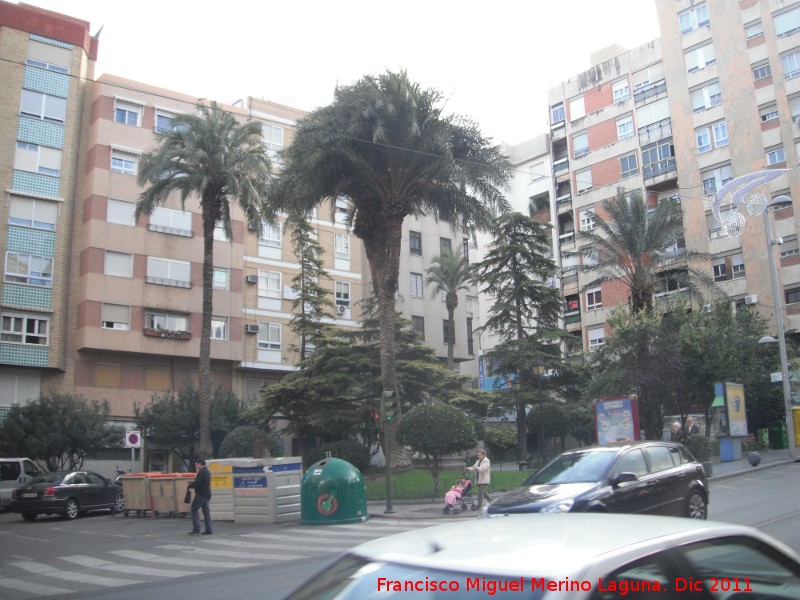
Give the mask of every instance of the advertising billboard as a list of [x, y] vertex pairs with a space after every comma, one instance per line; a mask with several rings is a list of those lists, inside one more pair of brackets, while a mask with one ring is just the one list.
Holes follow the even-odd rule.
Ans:
[[638, 410], [636, 399], [629, 396], [599, 400], [594, 405], [594, 412], [597, 440], [598, 444], [604, 444], [623, 441], [631, 441], [640, 439], [640, 434]]

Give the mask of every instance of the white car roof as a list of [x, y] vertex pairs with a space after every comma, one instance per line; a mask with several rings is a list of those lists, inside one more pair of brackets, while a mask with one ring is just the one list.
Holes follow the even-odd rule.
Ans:
[[742, 535], [757, 538], [777, 547], [800, 564], [800, 557], [786, 546], [752, 528], [724, 523], [683, 518], [620, 514], [569, 513], [549, 514], [538, 513], [514, 515], [465, 521], [399, 534], [363, 544], [354, 549], [353, 553], [373, 561], [392, 562], [460, 572], [513, 576], [558, 578], [594, 576], [596, 570], [602, 574], [634, 558], [679, 544], [715, 537]]

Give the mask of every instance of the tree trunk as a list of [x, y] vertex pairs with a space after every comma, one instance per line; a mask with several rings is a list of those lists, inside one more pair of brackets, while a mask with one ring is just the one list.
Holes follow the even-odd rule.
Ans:
[[199, 451], [200, 455], [206, 458], [211, 458], [213, 450], [210, 419], [211, 407], [211, 383], [210, 350], [211, 322], [213, 311], [213, 234], [216, 220], [211, 208], [214, 201], [210, 198], [204, 197], [202, 209], [203, 215], [203, 254], [202, 277], [202, 309], [199, 360]]

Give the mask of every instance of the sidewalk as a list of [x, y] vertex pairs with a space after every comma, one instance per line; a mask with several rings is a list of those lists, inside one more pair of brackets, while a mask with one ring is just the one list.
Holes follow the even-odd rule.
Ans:
[[[446, 514], [442, 512], [444, 493], [442, 493], [442, 500], [435, 502], [423, 501], [393, 501], [393, 508], [394, 512], [390, 514], [385, 514], [386, 506], [386, 501], [368, 501], [368, 510], [371, 518], [420, 519], [440, 519], [443, 523], [460, 519], [477, 517], [477, 511], [466, 511], [456, 515], [452, 513]], [[736, 461], [722, 462], [716, 456], [712, 462], [712, 474], [708, 479], [713, 482], [759, 470], [791, 463], [788, 449], [760, 452], [761, 462], [755, 467], [750, 465], [746, 457]]]

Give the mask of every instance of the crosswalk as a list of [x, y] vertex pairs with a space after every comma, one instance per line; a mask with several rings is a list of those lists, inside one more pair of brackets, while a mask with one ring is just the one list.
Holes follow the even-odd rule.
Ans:
[[25, 600], [43, 597], [94, 592], [100, 590], [196, 575], [202, 572], [236, 569], [321, 556], [334, 555], [367, 541], [401, 532], [442, 524], [440, 519], [373, 519], [365, 523], [311, 527], [269, 527], [260, 532], [256, 526], [252, 532], [193, 537], [188, 543], [182, 539], [172, 543], [155, 542], [146, 549], [121, 548], [94, 553], [77, 553], [44, 559], [10, 559], [0, 562], [0, 597], [4, 600]]

